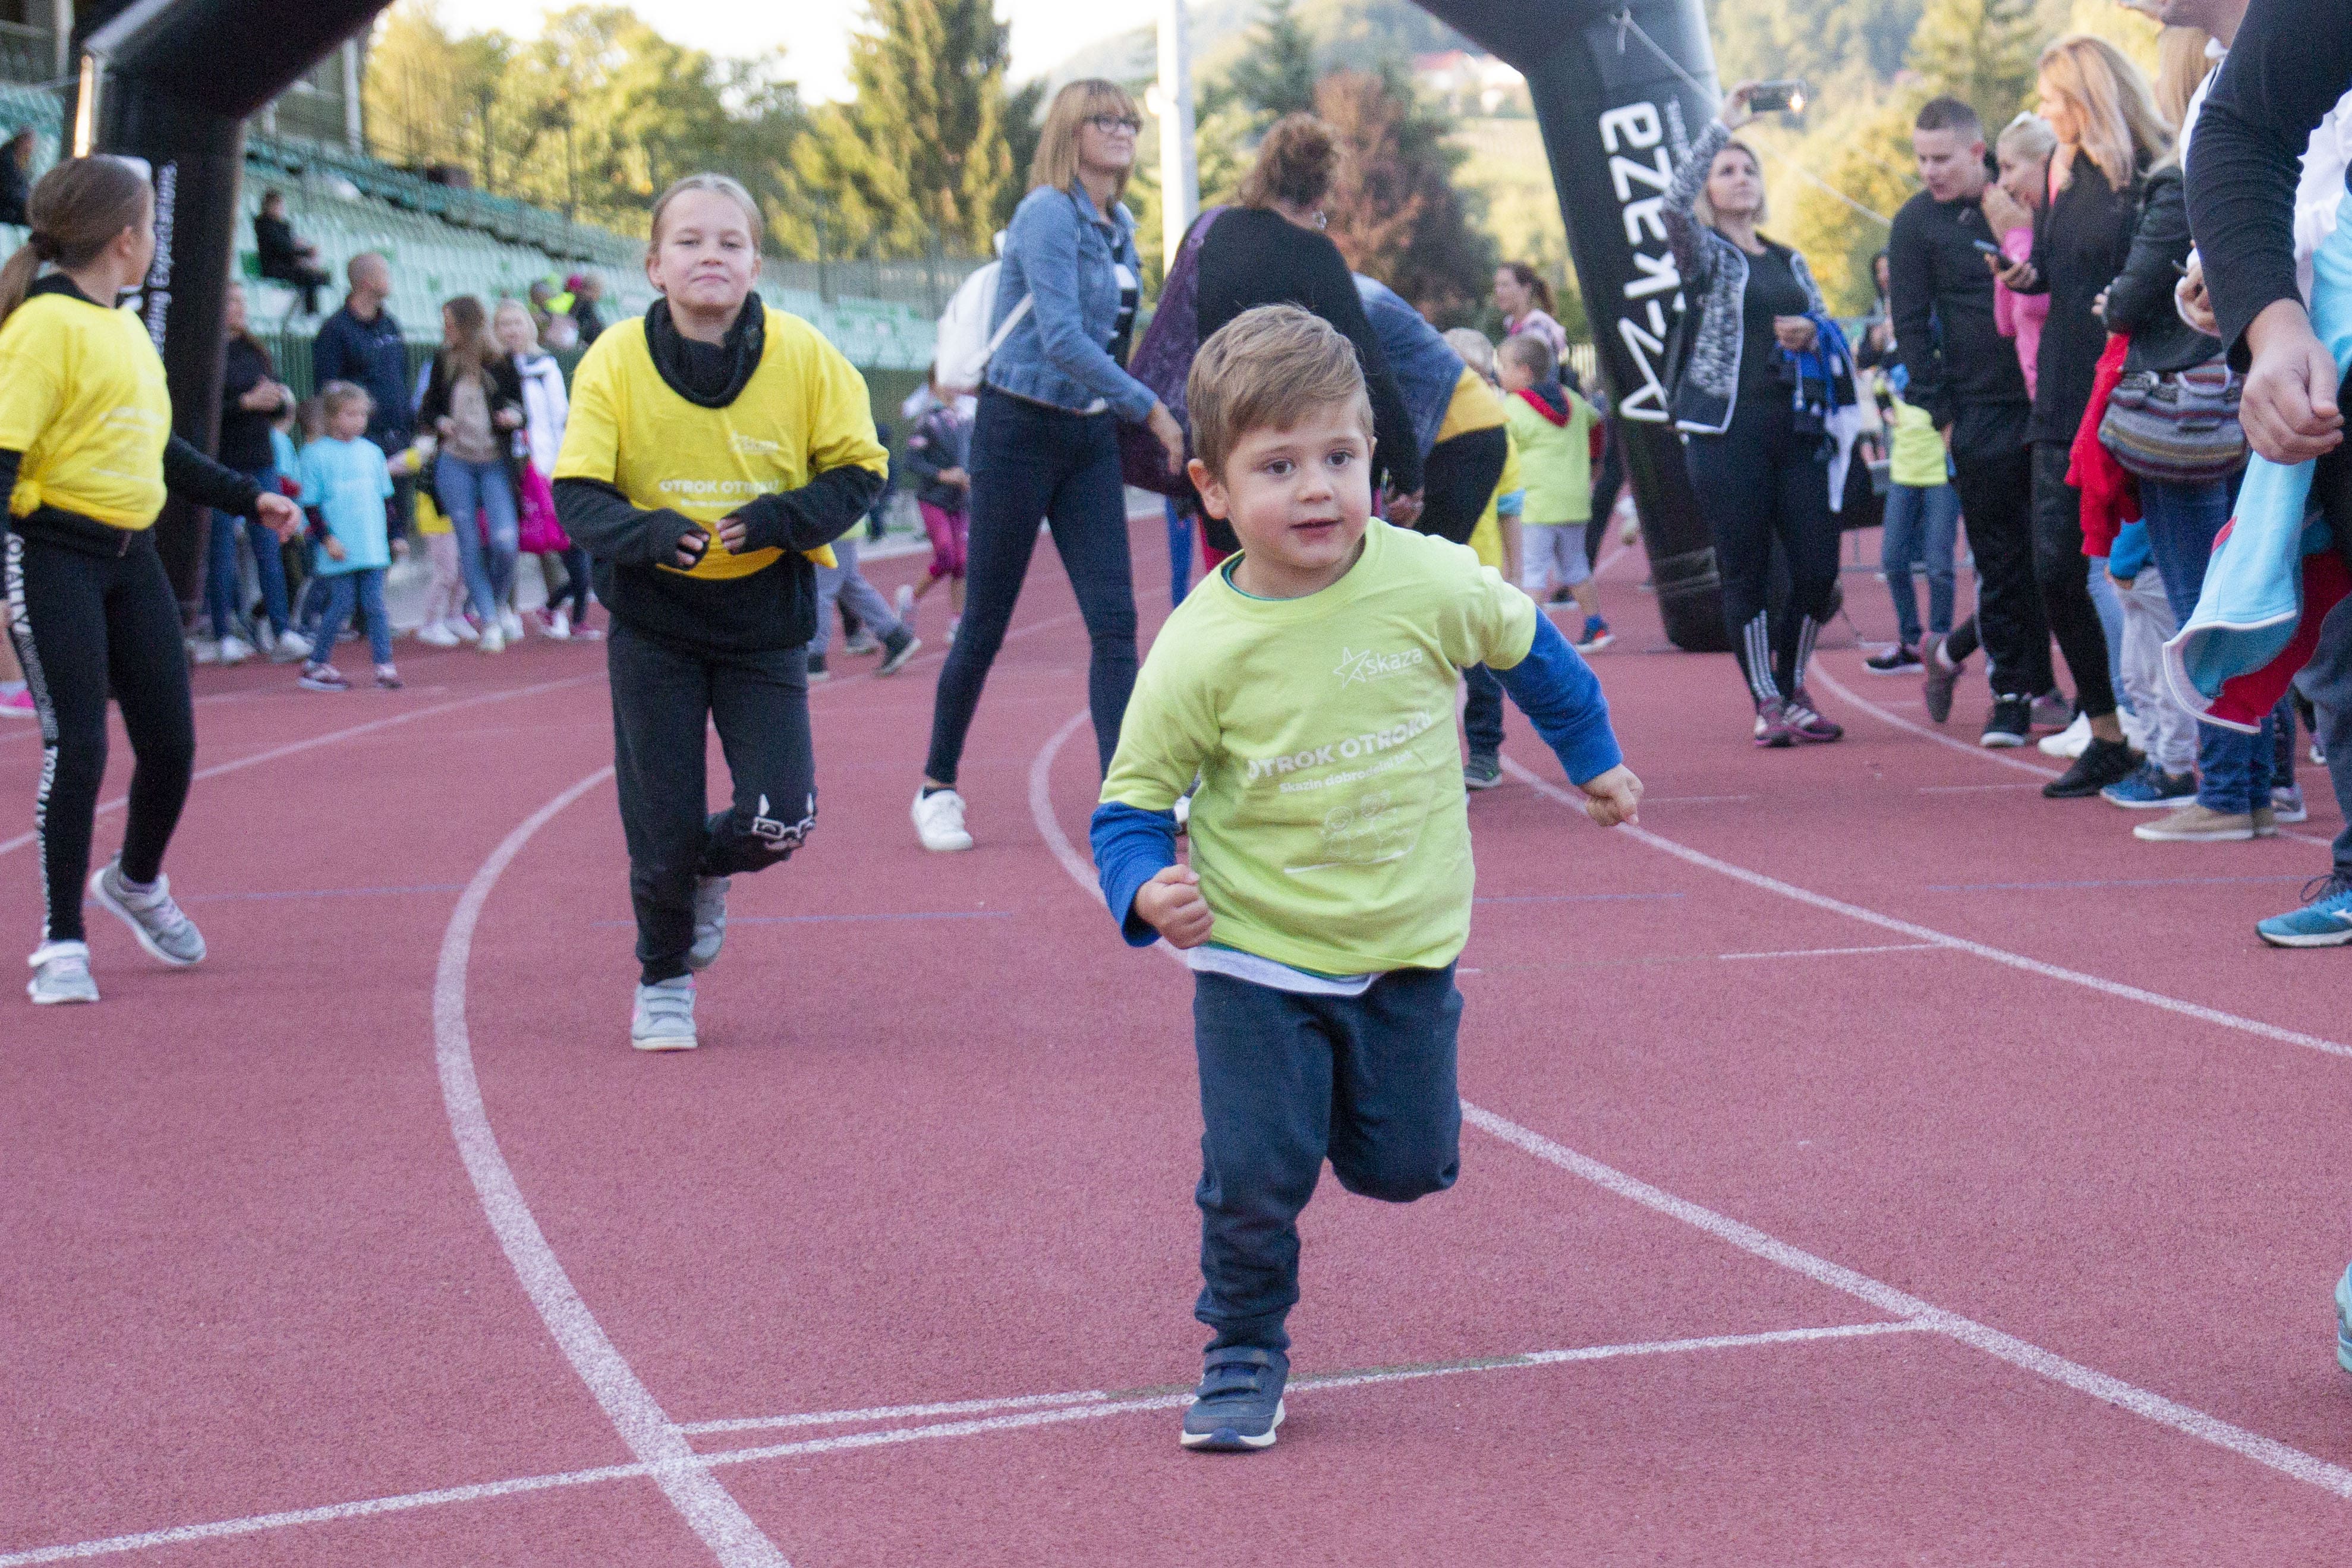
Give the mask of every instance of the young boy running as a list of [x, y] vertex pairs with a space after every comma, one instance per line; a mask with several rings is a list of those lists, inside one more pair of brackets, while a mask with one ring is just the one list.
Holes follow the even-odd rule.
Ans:
[[[1145, 660], [1092, 826], [1091, 842], [1108, 903], [1131, 945], [1165, 938], [1196, 972], [1195, 1027], [1203, 1115], [1203, 1288], [1194, 1312], [1214, 1333], [1180, 1441], [1187, 1447], [1244, 1452], [1274, 1444], [1287, 1373], [1286, 1317], [1298, 1297], [1297, 1221], [1328, 1156], [1343, 1187], [1403, 1203], [1450, 1186], [1458, 1170], [1455, 959], [1465, 940], [1474, 883], [1465, 793], [1452, 721], [1460, 670], [1484, 663], [1495, 671], [1589, 797], [1588, 813], [1604, 826], [1633, 820], [1643, 785], [1623, 765], [1598, 682], [1548, 618], [1465, 547], [1370, 520], [1372, 410], [1349, 340], [1303, 310], [1276, 305], [1244, 312], [1202, 344], [1188, 381], [1196, 454], [1190, 471], [1210, 514], [1229, 521], [1244, 546], [1176, 609]], [[1174, 805], [1196, 776], [1190, 868], [1176, 862]]]
[[1526, 489], [1523, 517], [1524, 570], [1521, 584], [1531, 595], [1565, 590], [1584, 616], [1584, 630], [1575, 646], [1586, 653], [1607, 648], [1615, 638], [1600, 613], [1583, 542], [1591, 513], [1591, 440], [1597, 415], [1591, 405], [1562, 384], [1549, 344], [1531, 332], [1507, 337], [1497, 350], [1496, 374], [1506, 397], [1507, 428], [1518, 450]]

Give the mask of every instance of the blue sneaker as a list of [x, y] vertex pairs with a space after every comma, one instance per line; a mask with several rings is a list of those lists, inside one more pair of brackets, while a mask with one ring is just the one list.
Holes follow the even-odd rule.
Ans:
[[1280, 1352], [1251, 1347], [1230, 1347], [1210, 1352], [1205, 1358], [1203, 1377], [1183, 1423], [1180, 1439], [1182, 1447], [1215, 1452], [1251, 1452], [1273, 1447], [1285, 1413], [1282, 1395], [1288, 1373], [1288, 1359]]
[[2352, 1268], [2347, 1268], [2346, 1274], [2339, 1280], [2335, 1290], [2337, 1334], [2336, 1351], [2339, 1366], [2348, 1373], [2352, 1373]]
[[2352, 943], [2352, 875], [2340, 870], [2305, 887], [2303, 908], [2258, 922], [2257, 934], [2269, 945], [2294, 948], [2333, 947]]
[[2195, 796], [2198, 788], [2195, 775], [2186, 773], [2176, 774], [2167, 773], [2151, 758], [2130, 776], [2100, 791], [2101, 798], [2113, 805], [2127, 809], [2167, 809], [2176, 802]]

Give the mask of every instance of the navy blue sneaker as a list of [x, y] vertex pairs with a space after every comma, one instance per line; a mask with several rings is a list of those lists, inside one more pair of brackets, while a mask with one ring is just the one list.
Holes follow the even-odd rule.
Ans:
[[2111, 804], [2127, 809], [2170, 809], [2176, 802], [2196, 796], [2198, 785], [2195, 776], [2189, 773], [2168, 773], [2152, 757], [2130, 776], [2100, 791], [2101, 797]]
[[1273, 1447], [1285, 1413], [1282, 1396], [1288, 1373], [1287, 1357], [1279, 1352], [1252, 1347], [1230, 1347], [1210, 1352], [1205, 1358], [1203, 1376], [1183, 1422], [1180, 1441], [1183, 1447], [1215, 1452], [1251, 1452]]

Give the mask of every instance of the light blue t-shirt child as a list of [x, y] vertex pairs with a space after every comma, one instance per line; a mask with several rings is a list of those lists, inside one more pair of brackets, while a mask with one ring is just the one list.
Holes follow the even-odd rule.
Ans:
[[314, 571], [321, 575], [388, 568], [390, 559], [384, 501], [394, 490], [382, 449], [364, 438], [343, 440], [323, 437], [305, 445], [299, 456], [300, 504], [320, 509], [331, 534], [344, 547], [344, 560], [332, 561], [322, 543], [314, 550]]
[[287, 431], [272, 426], [270, 433], [274, 469], [283, 478], [299, 479], [299, 457], [295, 444]]

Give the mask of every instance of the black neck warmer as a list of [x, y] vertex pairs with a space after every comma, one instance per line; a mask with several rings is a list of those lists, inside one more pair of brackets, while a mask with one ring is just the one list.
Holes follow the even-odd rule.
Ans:
[[658, 373], [672, 390], [696, 405], [718, 409], [734, 402], [761, 363], [764, 343], [764, 310], [759, 295], [751, 293], [721, 343], [715, 345], [683, 336], [677, 329], [666, 299], [656, 299], [644, 320], [647, 349]]

